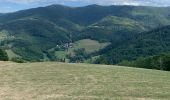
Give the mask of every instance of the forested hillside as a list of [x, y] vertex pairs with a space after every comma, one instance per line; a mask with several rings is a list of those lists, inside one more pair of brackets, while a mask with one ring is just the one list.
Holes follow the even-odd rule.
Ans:
[[[75, 48], [71, 45], [79, 41], [84, 39], [95, 40], [101, 43], [111, 43], [109, 51], [107, 51], [112, 59], [114, 55], [110, 53], [124, 45], [129, 41], [135, 38], [141, 33], [144, 32], [149, 31], [155, 28], [158, 28], [163, 26], [170, 25], [170, 7], [161, 7], [123, 6], [107, 6], [91, 5], [83, 7], [70, 7], [59, 5], [51, 5], [51, 6], [35, 8], [26, 10], [19, 11], [11, 13], [4, 14], [0, 16], [0, 44], [3, 49], [7, 50], [10, 57], [10, 59], [15, 58], [20, 58], [29, 61], [39, 61], [54, 60], [58, 60], [59, 57], [56, 55], [56, 51], [67, 51], [68, 49]], [[99, 63], [114, 64], [127, 57], [117, 56], [114, 56], [118, 58], [117, 61], [110, 61], [111, 59], [107, 62], [99, 61]], [[103, 55], [101, 59], [107, 59], [107, 54], [100, 53], [96, 56]], [[122, 55], [118, 53], [117, 53], [117, 55]], [[132, 57], [133, 60], [136, 57]], [[137, 54], [137, 56], [142, 54]]]
[[131, 61], [125, 60], [118, 64], [124, 66], [138, 67], [142, 68], [155, 69], [161, 70], [170, 71], [170, 66], [169, 68], [170, 64], [170, 54], [169, 52], [167, 53], [163, 53], [158, 55], [147, 57], [140, 57], [133, 61]]
[[145, 100], [151, 99], [155, 100], [168, 100], [170, 97], [170, 72], [161, 71], [144, 69], [140, 68], [134, 68], [115, 66], [87, 64], [71, 64], [55, 62], [49, 62], [27, 63], [19, 64], [11, 62], [0, 62], [0, 83], [1, 81], [0, 88], [1, 94], [0, 96], [1, 100], [50, 100], [48, 99], [55, 100], [102, 100], [100, 99], [107, 100], [136, 100], [140, 99]]
[[[121, 45], [116, 48], [107, 48], [102, 52], [105, 52], [96, 62], [97, 63], [114, 64], [116, 64], [122, 61], [123, 60], [134, 60], [139, 57], [143, 57], [156, 55], [161, 53], [170, 51], [170, 26], [166, 26], [166, 27], [159, 28], [151, 31], [149, 32], [145, 32], [138, 35], [132, 40], [128, 42], [123, 45]], [[105, 51], [109, 51], [107, 52]]]

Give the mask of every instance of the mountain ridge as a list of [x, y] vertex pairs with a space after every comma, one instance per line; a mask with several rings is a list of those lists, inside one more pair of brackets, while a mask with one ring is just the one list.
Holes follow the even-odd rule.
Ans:
[[[51, 5], [51, 6], [35, 8], [26, 10], [18, 11], [19, 12], [10, 13], [0, 16], [0, 32], [3, 36], [7, 33], [11, 35], [13, 40], [9, 39], [3, 40], [0, 46], [6, 49], [10, 49], [17, 54], [18, 54], [26, 59], [31, 57], [31, 59], [37, 59], [35, 60], [43, 59], [44, 52], [48, 54], [49, 53], [48, 49], [56, 47], [56, 45], [61, 45], [77, 41], [83, 39], [89, 39], [96, 40], [100, 42], [110, 42], [115, 47], [119, 45], [123, 45], [125, 42], [130, 40], [142, 32], [145, 32], [163, 26], [170, 25], [170, 15], [169, 17], [170, 7], [153, 7], [121, 6], [103, 6], [93, 5], [82, 7], [75, 7], [75, 8], [59, 5]], [[46, 45], [43, 46], [42, 47], [41, 43]], [[29, 55], [35, 56], [33, 58]], [[28, 39], [24, 38], [25, 35]], [[26, 46], [21, 45], [25, 44]]]

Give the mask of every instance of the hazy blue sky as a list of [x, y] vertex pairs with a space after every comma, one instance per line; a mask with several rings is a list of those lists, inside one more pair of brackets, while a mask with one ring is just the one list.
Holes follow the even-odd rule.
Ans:
[[42, 6], [46, 6], [52, 4], [60, 4], [70, 6], [83, 6], [91, 4], [108, 5], [132, 5], [139, 6], [137, 5], [146, 6], [170, 6], [170, 0], [0, 0], [0, 13], [9, 12], [17, 11], [18, 10], [32, 8]]

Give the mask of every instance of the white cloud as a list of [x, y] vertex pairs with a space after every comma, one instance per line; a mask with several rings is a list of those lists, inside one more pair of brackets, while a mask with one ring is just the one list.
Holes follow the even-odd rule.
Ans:
[[52, 4], [56, 3], [61, 4], [68, 3], [72, 2], [73, 3], [79, 2], [87, 4], [93, 4], [108, 5], [145, 5], [160, 6], [170, 6], [170, 0], [0, 0], [0, 2], [6, 2], [20, 4]]

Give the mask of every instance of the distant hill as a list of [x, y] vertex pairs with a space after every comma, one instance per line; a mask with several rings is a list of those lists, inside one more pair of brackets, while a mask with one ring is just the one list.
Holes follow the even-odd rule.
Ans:
[[9, 50], [14, 54], [19, 56], [26, 60], [33, 60], [37, 61], [42, 60], [49, 55], [49, 49], [54, 48], [58, 45], [63, 45], [67, 43], [72, 43], [84, 39], [91, 39], [96, 40], [100, 42], [111, 42], [114, 48], [123, 44], [130, 40], [140, 33], [159, 27], [170, 25], [170, 7], [146, 7], [138, 6], [140, 7], [132, 6], [107, 6], [91, 5], [83, 7], [70, 7], [59, 5], [51, 5], [51, 6], [35, 8], [26, 10], [19, 11], [12, 13], [8, 13], [0, 16], [0, 35], [3, 36], [1, 41], [1, 45], [4, 49]]
[[125, 40], [131, 39], [133, 35], [134, 36], [136, 34], [147, 30], [144, 26], [140, 25], [143, 23], [134, 20], [132, 19], [121, 17], [112, 16], [108, 16], [95, 23], [89, 26], [85, 29], [84, 29], [80, 35], [83, 36], [85, 37], [83, 38], [89, 38], [89, 37], [96, 40], [103, 41], [110, 41], [115, 44], [119, 42], [119, 43]]
[[51, 20], [52, 21], [56, 21], [62, 19], [68, 19], [68, 20], [81, 25], [89, 25], [94, 23], [108, 16], [108, 15], [113, 16], [129, 18], [137, 20], [142, 22], [144, 21], [148, 23], [148, 26], [153, 23], [160, 24], [164, 22], [164, 23], [168, 23], [170, 7], [165, 8], [167, 7], [144, 7], [138, 6], [140, 7], [132, 6], [107, 6], [91, 5], [83, 7], [70, 7], [59, 5], [50, 5], [52, 6], [45, 7], [41, 7], [32, 9], [24, 10], [8, 14], [1, 18], [1, 21], [4, 22], [11, 20], [19, 19], [21, 18], [35, 16], [40, 17]]

